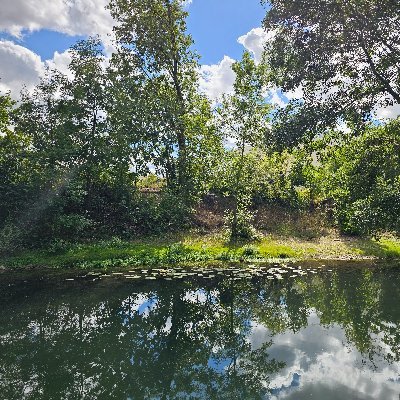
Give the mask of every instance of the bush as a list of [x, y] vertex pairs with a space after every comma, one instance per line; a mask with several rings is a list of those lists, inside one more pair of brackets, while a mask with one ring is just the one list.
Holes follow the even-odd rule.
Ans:
[[225, 219], [225, 223], [226, 227], [230, 230], [230, 240], [234, 242], [238, 240], [254, 240], [258, 238], [258, 234], [256, 230], [253, 225], [254, 218], [254, 214], [249, 210], [245, 207], [239, 206], [237, 211], [236, 220], [236, 226], [234, 226], [234, 212], [230, 211], [226, 212]]
[[339, 206], [337, 212], [338, 221], [343, 230], [347, 233], [359, 235], [362, 234], [372, 235], [377, 237], [382, 233], [388, 230], [398, 232], [400, 231], [400, 186], [398, 182], [394, 185], [389, 182], [380, 181], [370, 195], [365, 198], [358, 199], [351, 203]]
[[320, 153], [321, 164], [316, 170], [316, 178], [321, 193], [325, 198], [332, 199], [334, 204], [334, 216], [339, 227], [344, 233], [357, 234], [378, 235], [386, 230], [400, 232], [400, 152], [400, 119], [386, 125], [377, 127], [371, 127], [359, 136], [346, 141], [336, 139], [336, 144], [325, 147]]
[[84, 216], [77, 214], [71, 214], [69, 215], [58, 215], [52, 222], [52, 227], [53, 235], [58, 238], [65, 239], [76, 239], [82, 237], [87, 232], [93, 228], [95, 224], [94, 221]]
[[156, 234], [183, 229], [189, 225], [192, 209], [178, 196], [170, 192], [166, 191], [159, 194], [146, 194], [138, 193], [135, 199], [135, 205], [131, 213], [132, 221], [136, 232], [147, 234]]
[[242, 251], [242, 255], [247, 258], [256, 258], [260, 256], [259, 250], [255, 246], [251, 245], [248, 245], [244, 246]]
[[23, 238], [23, 233], [20, 228], [15, 225], [11, 223], [6, 223], [4, 227], [0, 231], [0, 254], [8, 255], [12, 253], [22, 247], [24, 241]]

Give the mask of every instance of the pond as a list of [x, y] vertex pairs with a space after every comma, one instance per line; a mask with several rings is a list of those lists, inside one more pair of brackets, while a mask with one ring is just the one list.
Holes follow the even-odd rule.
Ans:
[[167, 270], [143, 271], [139, 274], [102, 276], [93, 272], [80, 277], [52, 276], [41, 280], [35, 276], [4, 273], [0, 275], [0, 394], [1, 400], [42, 399], [291, 399], [367, 399], [398, 400], [400, 392], [400, 265], [366, 266], [345, 264], [334, 268], [317, 266], [284, 266], [272, 271], [256, 267], [226, 272], [218, 269], [202, 271], [201, 275], [183, 270], [169, 275]]

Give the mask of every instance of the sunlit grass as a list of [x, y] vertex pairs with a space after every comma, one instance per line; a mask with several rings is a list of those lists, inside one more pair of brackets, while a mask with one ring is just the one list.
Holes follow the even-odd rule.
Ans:
[[325, 259], [400, 258], [400, 240], [393, 237], [384, 237], [379, 240], [364, 238], [358, 238], [330, 236], [312, 240], [305, 240], [271, 235], [263, 236], [258, 242], [230, 244], [223, 232], [208, 234], [193, 233], [170, 236], [138, 239], [133, 241], [124, 241], [117, 239], [92, 243], [70, 245], [60, 249], [54, 249], [26, 251], [16, 255], [0, 259], [0, 266], [9, 267], [89, 268], [105, 268], [103, 269], [163, 265], [199, 265], [212, 262], [224, 262], [267, 261], [279, 259], [296, 259], [300, 260], [315, 259]]

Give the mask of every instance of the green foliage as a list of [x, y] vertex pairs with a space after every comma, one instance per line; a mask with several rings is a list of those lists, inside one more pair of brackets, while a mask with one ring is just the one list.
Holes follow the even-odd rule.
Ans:
[[286, 91], [302, 90], [304, 107], [290, 115], [290, 109], [283, 110], [284, 116], [280, 120], [290, 131], [301, 130], [315, 133], [324, 126], [334, 126], [341, 119], [361, 124], [378, 105], [400, 103], [400, 84], [398, 64], [400, 36], [398, 27], [399, 13], [398, 3], [394, 1], [383, 2], [376, 0], [336, 0], [330, 1], [312, 0], [308, 1], [272, 0], [267, 2], [269, 7], [263, 26], [273, 35], [272, 39], [267, 41], [265, 57], [271, 69], [270, 79], [279, 87]]
[[218, 124], [226, 139], [233, 139], [237, 147], [232, 150], [232, 168], [224, 168], [227, 172], [227, 189], [234, 202], [233, 209], [227, 220], [230, 226], [232, 241], [241, 238], [251, 238], [254, 234], [254, 230], [251, 226], [251, 216], [248, 210], [251, 190], [247, 173], [245, 152], [252, 148], [258, 149], [268, 141], [268, 130], [269, 114], [272, 106], [266, 102], [263, 93], [264, 89], [265, 67], [262, 63], [258, 67], [248, 51], [243, 54], [242, 60], [233, 64], [232, 68], [236, 75], [233, 95], [224, 95], [221, 104], [216, 108]]
[[[257, 232], [253, 225], [254, 220], [254, 216], [253, 212], [248, 209], [248, 205], [239, 203], [234, 211], [228, 211], [225, 217], [226, 224], [230, 231], [230, 239], [234, 242], [238, 240], [255, 240], [258, 236]], [[234, 225], [234, 231], [232, 228]]]
[[45, 266], [54, 268], [67, 267], [75, 267], [84, 269], [97, 268], [105, 269], [130, 268], [152, 266], [194, 265], [198, 266], [207, 263], [224, 261], [235, 262], [240, 262], [257, 259], [263, 261], [274, 259], [295, 257], [299, 255], [292, 248], [269, 241], [265, 241], [251, 245], [228, 245], [208, 244], [204, 243], [200, 245], [190, 244], [179, 242], [164, 242], [154, 239], [151, 244], [144, 242], [128, 242], [115, 238], [111, 240], [99, 241], [93, 244], [75, 245], [62, 240], [53, 240], [45, 250], [26, 251], [13, 256], [7, 254], [5, 258], [0, 259], [0, 263], [8, 267], [31, 266]]
[[136, 228], [136, 232], [146, 234], [162, 233], [170, 231], [177, 231], [188, 227], [192, 210], [188, 206], [186, 201], [178, 196], [174, 193], [169, 191], [165, 191], [160, 194], [137, 194], [134, 199], [134, 204], [131, 213], [133, 223]]
[[67, 214], [69, 215], [62, 214], [54, 221], [52, 221], [52, 227], [56, 237], [65, 237], [70, 238], [77, 237], [81, 237], [84, 232], [89, 230], [92, 225], [93, 225], [93, 221], [90, 219], [78, 214]]
[[258, 258], [260, 255], [259, 251], [257, 247], [253, 245], [247, 245], [243, 247], [242, 253], [245, 258]]
[[250, 244], [241, 243], [231, 244], [216, 238], [204, 237], [186, 238], [178, 243], [176, 234], [156, 234], [158, 235], [132, 241], [128, 241], [117, 237], [101, 240], [76, 244], [60, 239], [54, 239], [43, 249], [38, 249], [19, 251], [14, 254], [7, 251], [0, 254], [0, 265], [8, 268], [31, 267], [39, 267], [62, 268], [73, 267], [85, 269], [98, 268], [109, 270], [124, 268], [130, 269], [135, 267], [176, 265], [180, 267], [189, 266], [201, 267], [205, 264], [213, 265], [227, 262], [242, 263], [248, 261], [269, 262], [290, 259], [306, 260], [323, 258], [358, 259], [377, 257], [381, 259], [400, 259], [400, 242], [398, 238], [386, 236], [378, 240], [366, 238], [342, 238], [334, 237], [329, 241], [325, 241], [293, 240], [282, 240], [282, 238], [265, 237]]
[[[197, 195], [197, 191], [203, 188], [205, 180], [203, 175], [213, 162], [214, 147], [220, 147], [220, 143], [210, 123], [212, 117], [209, 101], [198, 93], [198, 56], [192, 49], [193, 39], [186, 33], [186, 21], [187, 13], [184, 8], [184, 2], [180, 0], [157, 0], [153, 1], [141, 0], [112, 0], [108, 6], [116, 22], [115, 30], [119, 51], [114, 57], [114, 64], [125, 69], [119, 83], [129, 81], [128, 91], [135, 83], [137, 94], [126, 100], [128, 104], [136, 106], [140, 97], [139, 109], [145, 112], [138, 115], [140, 123], [135, 128], [139, 130], [139, 138], [151, 142], [152, 148], [148, 152], [152, 163], [166, 179], [168, 188], [177, 191], [189, 204]], [[131, 131], [132, 121], [128, 120], [124, 124]], [[141, 132], [143, 125], [145, 130]]]
[[371, 126], [366, 132], [353, 139], [347, 139], [337, 133], [323, 139], [318, 152], [319, 163], [314, 170], [313, 178], [320, 197], [331, 199], [334, 204], [334, 211], [338, 224], [345, 232], [355, 234], [370, 234], [377, 235], [387, 230], [399, 231], [400, 227], [399, 213], [400, 209], [400, 161], [399, 157], [400, 139], [399, 133], [400, 121], [396, 120], [386, 125], [375, 127]]
[[[312, 186], [312, 182], [309, 178], [308, 165], [310, 156], [304, 151], [297, 150], [267, 153], [259, 149], [252, 149], [245, 153], [242, 160], [241, 184], [247, 191], [248, 205], [279, 205], [294, 210], [305, 210], [310, 208], [315, 191]], [[219, 164], [215, 170], [211, 190], [217, 194], [228, 196], [232, 195], [232, 183], [235, 177], [235, 172], [240, 158], [236, 151], [228, 150], [220, 160]]]
[[[254, 227], [257, 220], [259, 229], [269, 230], [267, 207], [278, 207], [303, 218], [313, 215], [328, 215], [344, 233], [379, 236], [387, 231], [400, 232], [399, 120], [380, 125], [367, 122], [373, 109], [400, 101], [397, 55], [400, 51], [398, 30], [388, 28], [398, 23], [398, 11], [393, 5], [374, 1], [333, 1], [328, 4], [315, 0], [307, 3], [282, 0], [273, 0], [264, 25], [275, 33], [266, 46], [265, 57], [258, 64], [247, 50], [232, 67], [235, 77], [233, 94], [225, 95], [215, 104], [199, 91], [198, 58], [186, 26], [187, 11], [182, 0], [112, 0], [108, 8], [115, 20], [116, 50], [110, 60], [106, 60], [100, 40], [97, 36], [79, 42], [70, 49], [71, 61], [68, 74], [49, 69], [33, 91], [23, 93], [15, 104], [8, 94], [0, 94], [0, 252], [7, 253], [26, 247], [50, 247], [55, 252], [72, 242], [114, 237], [133, 238], [138, 236], [180, 231], [189, 227], [200, 199], [210, 192], [222, 197], [231, 240], [252, 240], [259, 237]], [[277, 85], [284, 90], [303, 90], [304, 97], [277, 110], [267, 101], [266, 92]], [[167, 260], [202, 257], [177, 247], [163, 253]], [[290, 218], [281, 218], [279, 233], [300, 232]], [[215, 213], [206, 209], [203, 218], [216, 215], [221, 228], [223, 212], [222, 208]], [[339, 123], [347, 123], [348, 133], [331, 130]], [[303, 235], [313, 238], [318, 230], [304, 228]], [[232, 259], [232, 253], [223, 249], [218, 257]], [[255, 210], [264, 210], [265, 216], [255, 215]]]
[[2, 225], [0, 232], [0, 255], [5, 254], [12, 254], [21, 248], [23, 243], [23, 233], [19, 227], [10, 223], [7, 223]]
[[162, 190], [165, 186], [165, 180], [153, 173], [151, 173], [147, 175], [139, 178], [137, 185], [138, 188], [143, 190], [152, 191], [158, 191]]
[[4, 94], [0, 93], [0, 136], [4, 136], [10, 132], [11, 115], [12, 111], [13, 102], [10, 97], [9, 94]]

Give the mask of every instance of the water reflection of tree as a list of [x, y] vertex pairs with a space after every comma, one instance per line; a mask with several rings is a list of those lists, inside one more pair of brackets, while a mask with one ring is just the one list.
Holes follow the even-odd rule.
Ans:
[[303, 284], [302, 288], [308, 309], [312, 307], [316, 309], [322, 324], [327, 326], [338, 324], [343, 327], [348, 341], [373, 364], [376, 358], [383, 358], [390, 362], [400, 360], [400, 334], [399, 330], [400, 318], [398, 305], [400, 301], [400, 283], [398, 271], [390, 269], [361, 269], [353, 271], [347, 270], [331, 274], [321, 275]]
[[[109, 292], [98, 291], [98, 295], [72, 292], [59, 298], [56, 294], [31, 299], [29, 303], [16, 303], [10, 316], [11, 310], [1, 316], [11, 319], [8, 324], [2, 323], [0, 330], [2, 338], [0, 390], [10, 399], [30, 398], [34, 399], [91, 398], [159, 398], [164, 399], [185, 398], [259, 398], [266, 389], [269, 374], [277, 371], [282, 365], [268, 358], [268, 343], [257, 349], [252, 349], [247, 339], [251, 328], [252, 309], [249, 303], [242, 300], [242, 290], [230, 283], [217, 288], [205, 288], [197, 292], [188, 284], [176, 284], [160, 289], [143, 288], [136, 292], [128, 291], [126, 285], [110, 296]], [[135, 307], [135, 301], [139, 298], [147, 300], [150, 307], [147, 311]], [[25, 392], [29, 384], [30, 393]]]
[[188, 286], [182, 285], [157, 292], [157, 304], [146, 317], [141, 317], [126, 310], [125, 316], [129, 316], [126, 326], [129, 332], [126, 336], [133, 360], [128, 381], [127, 395], [133, 398], [205, 398], [209, 399], [238, 398], [258, 398], [265, 389], [269, 374], [278, 370], [280, 366], [277, 362], [268, 359], [268, 345], [253, 351], [247, 339], [250, 329], [251, 310], [248, 305], [238, 300], [234, 286], [222, 287], [218, 290], [204, 288], [188, 295]]
[[0, 315], [0, 392], [3, 399], [69, 399], [73, 398], [102, 399], [174, 399], [205, 398], [209, 399], [260, 398], [268, 389], [269, 376], [284, 366], [268, 357], [270, 340], [255, 349], [249, 340], [254, 323], [267, 327], [271, 341], [276, 334], [288, 331], [297, 332], [306, 325], [311, 307], [316, 310], [323, 325], [340, 324], [350, 342], [372, 362], [378, 356], [390, 361], [399, 361], [399, 277], [397, 270], [384, 271], [361, 270], [350, 273], [319, 274], [312, 277], [280, 281], [221, 281], [217, 284], [199, 285], [184, 282], [149, 286], [131, 286], [116, 282], [88, 290], [83, 286], [68, 290], [41, 291], [24, 296], [11, 296], [9, 290], [0, 295], [1, 310]]

